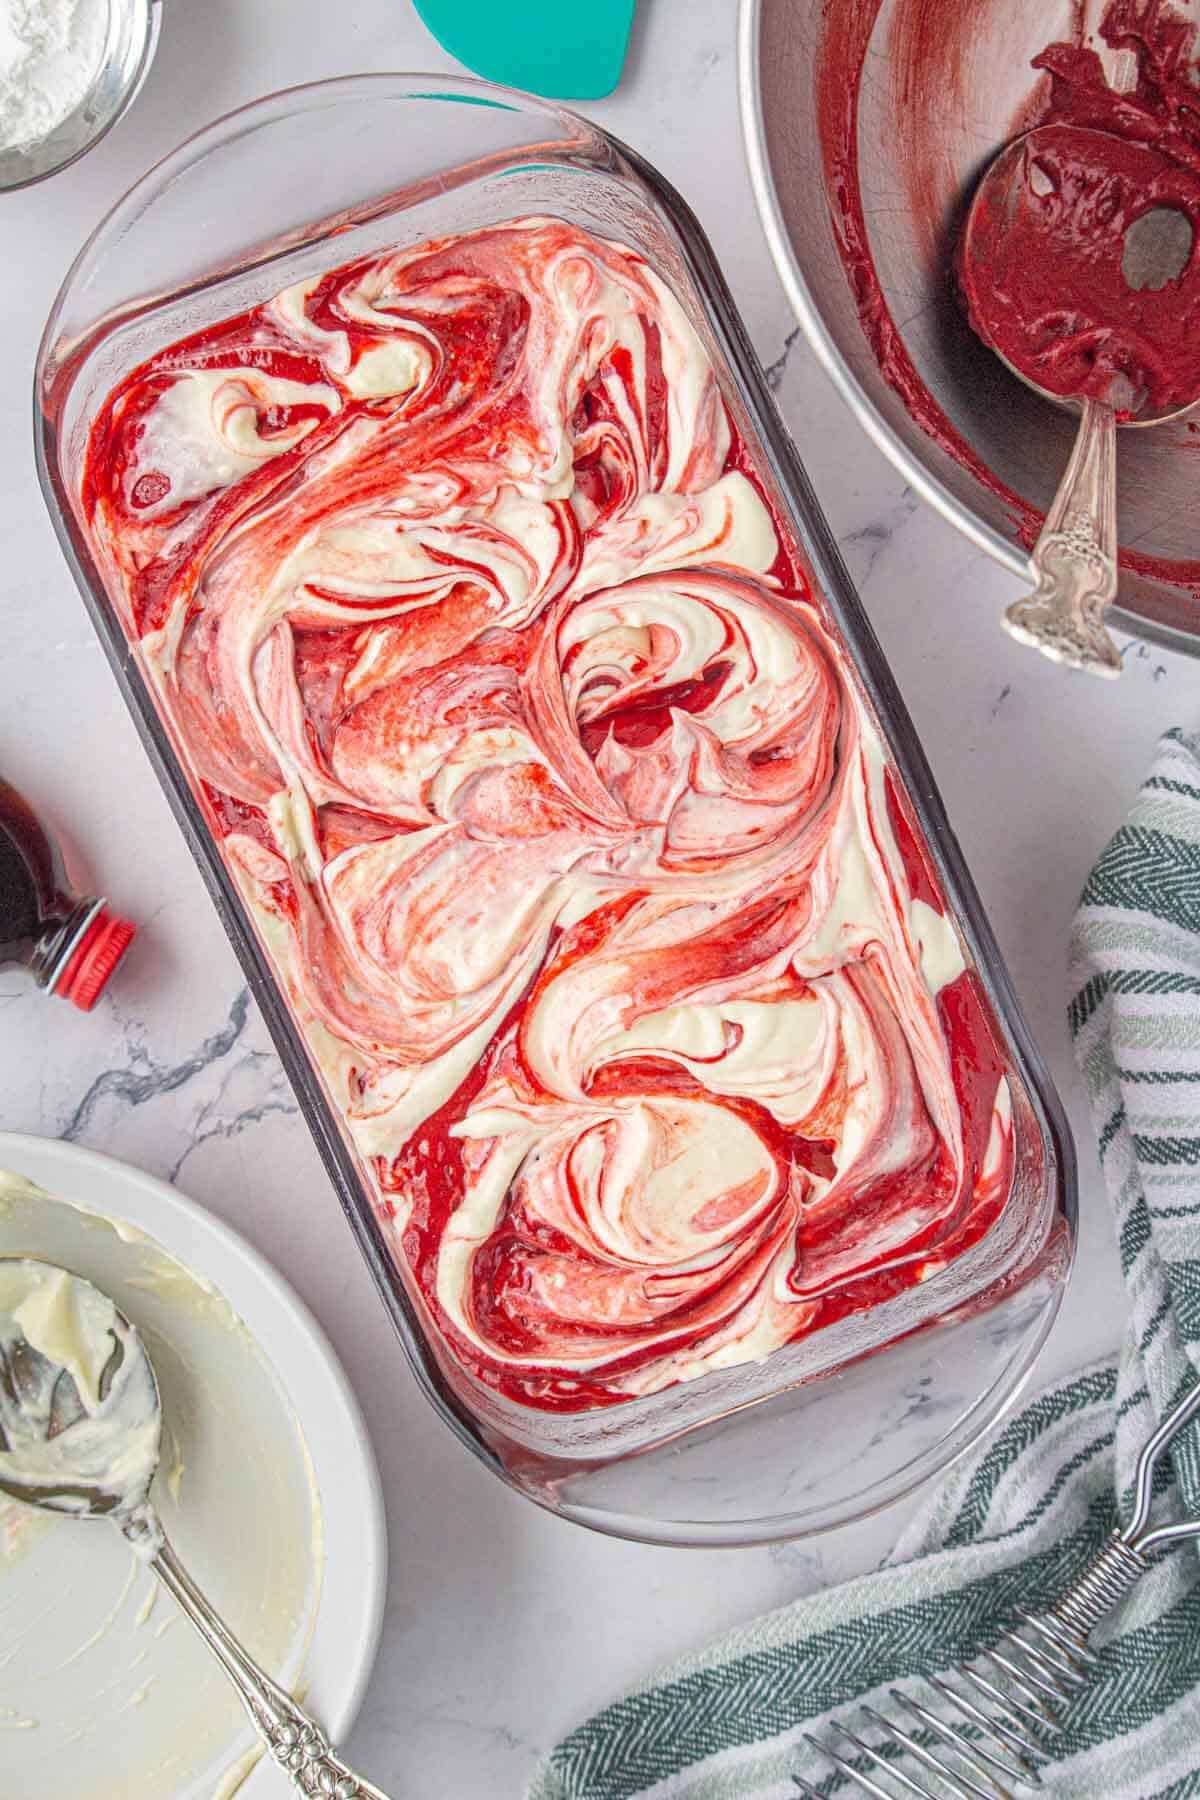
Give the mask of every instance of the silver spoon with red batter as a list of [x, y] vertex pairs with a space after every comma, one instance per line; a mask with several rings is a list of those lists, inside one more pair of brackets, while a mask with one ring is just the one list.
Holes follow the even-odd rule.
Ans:
[[1189, 212], [1200, 202], [1200, 179], [1180, 170], [1151, 149], [1090, 128], [1052, 125], [1035, 128], [1009, 143], [988, 167], [972, 201], [960, 246], [958, 274], [972, 327], [1012, 373], [1043, 398], [1082, 415], [1073, 450], [1031, 554], [1034, 591], [1009, 605], [1002, 620], [1008, 632], [1054, 660], [1101, 676], [1116, 677], [1123, 664], [1103, 619], [1118, 590], [1115, 427], [1148, 427], [1176, 419], [1200, 401], [1200, 372], [1172, 362], [1170, 340], [1186, 310], [1179, 285], [1192, 274], [1196, 235]]

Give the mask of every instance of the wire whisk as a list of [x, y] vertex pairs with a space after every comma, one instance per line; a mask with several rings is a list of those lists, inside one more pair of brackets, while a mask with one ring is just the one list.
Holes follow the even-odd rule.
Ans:
[[[1010, 1800], [1039, 1788], [1049, 1741], [1059, 1725], [1058, 1707], [1088, 1681], [1099, 1660], [1087, 1643], [1096, 1626], [1113, 1611], [1150, 1566], [1153, 1553], [1200, 1535], [1200, 1518], [1156, 1526], [1149, 1525], [1154, 1471], [1168, 1445], [1200, 1412], [1200, 1384], [1198, 1380], [1147, 1442], [1137, 1462], [1132, 1516], [1126, 1525], [1113, 1533], [1086, 1568], [1053, 1606], [1039, 1613], [1023, 1612], [997, 1645], [954, 1667], [954, 1681], [939, 1675], [926, 1676], [929, 1704], [895, 1687], [888, 1689], [892, 1703], [906, 1718], [903, 1726], [862, 1702], [857, 1710], [863, 1722], [858, 1731], [841, 1721], [828, 1722], [839, 1743], [804, 1732], [805, 1741], [859, 1791], [884, 1800], [906, 1795], [932, 1800]], [[825, 1800], [819, 1790], [798, 1773], [794, 1785], [810, 1800]]]

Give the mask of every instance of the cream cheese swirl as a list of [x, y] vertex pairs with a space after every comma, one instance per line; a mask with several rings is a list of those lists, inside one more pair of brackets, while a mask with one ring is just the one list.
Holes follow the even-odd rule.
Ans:
[[735, 436], [706, 347], [679, 301], [636, 253], [553, 220], [521, 221], [333, 270], [156, 357], [116, 390], [94, 431], [86, 497], [95, 544], [252, 916], [371, 1183], [396, 1256], [461, 1365], [512, 1398], [548, 1407], [600, 1405], [770, 1352], [813, 1327], [908, 1284], [979, 1236], [1004, 1200], [1009, 1172], [1007, 1094], [991, 1027], [835, 633]]

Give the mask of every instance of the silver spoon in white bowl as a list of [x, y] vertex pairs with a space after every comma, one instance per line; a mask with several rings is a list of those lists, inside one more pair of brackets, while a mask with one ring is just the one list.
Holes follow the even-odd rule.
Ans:
[[322, 1729], [244, 1650], [198, 1590], [174, 1554], [149, 1493], [160, 1458], [162, 1408], [155, 1372], [137, 1331], [107, 1296], [87, 1281], [51, 1263], [32, 1258], [0, 1257], [0, 1490], [25, 1504], [80, 1519], [105, 1518], [116, 1526], [155, 1573], [220, 1662], [272, 1756], [301, 1794], [337, 1800], [387, 1800], [380, 1790], [355, 1775], [333, 1751]]
[[[1104, 624], [1104, 614], [1118, 592], [1115, 427], [1147, 428], [1188, 415], [1200, 400], [1200, 392], [1169, 408], [1152, 409], [1127, 376], [1115, 374], [1102, 398], [1068, 398], [1042, 386], [998, 349], [993, 332], [1002, 323], [1004, 302], [989, 279], [990, 268], [978, 245], [988, 228], [1010, 239], [1023, 207], [1034, 207], [1047, 191], [1039, 182], [1049, 180], [1038, 157], [1039, 137], [1054, 127], [1035, 127], [1009, 143], [988, 166], [973, 197], [962, 236], [960, 278], [968, 296], [972, 326], [1005, 367], [1034, 392], [1055, 405], [1082, 414], [1072, 453], [1031, 554], [1034, 590], [1009, 605], [1002, 620], [1009, 633], [1057, 662], [1114, 679], [1123, 667], [1115, 644]], [[1155, 205], [1140, 213], [1124, 235], [1120, 270], [1130, 291], [1158, 290], [1179, 278], [1192, 256], [1194, 235], [1188, 215], [1172, 205]], [[1112, 140], [1103, 132], [1076, 128], [1076, 137]]]

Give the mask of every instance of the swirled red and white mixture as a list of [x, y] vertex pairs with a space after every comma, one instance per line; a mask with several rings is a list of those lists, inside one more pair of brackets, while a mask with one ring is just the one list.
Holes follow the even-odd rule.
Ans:
[[95, 546], [245, 901], [366, 1170], [397, 1260], [459, 1364], [511, 1398], [548, 1409], [599, 1406], [753, 1358], [926, 1278], [982, 1235], [1006, 1200], [1012, 1160], [1007, 1088], [992, 1026], [830, 622], [731, 425], [709, 357], [681, 304], [636, 253], [551, 220], [525, 220], [340, 267], [154, 356], [111, 394], [93, 432], [83, 498]]

